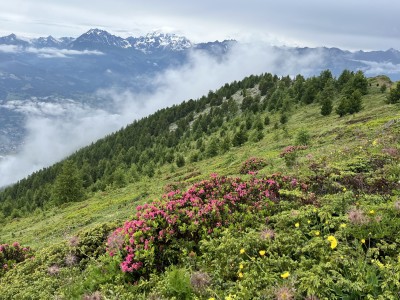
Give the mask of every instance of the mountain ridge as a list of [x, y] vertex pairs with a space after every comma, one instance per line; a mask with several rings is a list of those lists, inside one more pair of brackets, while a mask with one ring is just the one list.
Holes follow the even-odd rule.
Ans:
[[[76, 38], [70, 37], [65, 37], [55, 38], [51, 36], [28, 39], [26, 38], [21, 38], [12, 33], [7, 36], [0, 37], [0, 45], [14, 45], [24, 47], [53, 48], [62, 49], [92, 49], [97, 47], [95, 46], [107, 46], [113, 48], [127, 49], [131, 48], [145, 52], [151, 51], [155, 49], [165, 49], [173, 51], [181, 51], [201, 45], [206, 43], [193, 43], [185, 37], [177, 35], [173, 33], [165, 33], [159, 30], [148, 33], [137, 37], [131, 36], [124, 38], [112, 34], [105, 30], [94, 28], [82, 34]], [[228, 39], [220, 42], [223, 43], [227, 41]], [[214, 43], [219, 43], [219, 41], [215, 41]]]

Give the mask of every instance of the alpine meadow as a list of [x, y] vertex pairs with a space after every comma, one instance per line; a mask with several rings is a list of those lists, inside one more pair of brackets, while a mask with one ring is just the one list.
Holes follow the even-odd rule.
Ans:
[[228, 83], [204, 96], [161, 109], [77, 151], [60, 162], [40, 170], [0, 190], [0, 299], [206, 299], [210, 300], [251, 299], [400, 299], [400, 84], [384, 75], [369, 77], [361, 71], [345, 70], [336, 75], [328, 69], [315, 76], [279, 76], [269, 73], [256, 74]]

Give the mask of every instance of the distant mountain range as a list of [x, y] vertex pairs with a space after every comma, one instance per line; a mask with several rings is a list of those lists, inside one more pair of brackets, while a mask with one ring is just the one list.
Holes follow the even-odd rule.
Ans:
[[[151, 89], [148, 79], [169, 68], [181, 66], [188, 62], [191, 53], [204, 52], [219, 59], [230, 53], [236, 54], [230, 50], [241, 44], [234, 40], [194, 43], [182, 36], [157, 31], [144, 36], [123, 38], [99, 29], [92, 29], [76, 38], [70, 37], [56, 38], [52, 36], [28, 39], [11, 34], [0, 38], [0, 155], [14, 151], [18, 148], [24, 136], [23, 128], [26, 112], [15, 109], [15, 101], [37, 101], [44, 103], [71, 101], [92, 107], [106, 109], [109, 103], [105, 100], [93, 94], [100, 89], [115, 88], [142, 91]], [[388, 75], [392, 80], [400, 79], [400, 52], [393, 49], [367, 52], [361, 51], [352, 52], [335, 48], [314, 48], [274, 47], [275, 53], [282, 53], [282, 61], [288, 55], [304, 56], [317, 54], [324, 59], [311, 73], [318, 74], [325, 69], [330, 69], [336, 77], [344, 69], [357, 70], [362, 69], [368, 77], [380, 74]]]
[[[164, 33], [160, 31], [155, 31], [144, 36], [123, 38], [113, 35], [106, 31], [98, 29], [92, 29], [76, 38], [69, 37], [55, 38], [51, 36], [35, 38], [30, 39], [17, 37], [14, 33], [0, 38], [0, 45], [11, 45], [23, 47], [45, 48], [68, 49], [81, 50], [85, 49], [96, 50], [125, 49], [137, 50], [146, 53], [151, 53], [155, 51], [183, 51], [192, 48], [198, 47], [203, 48], [204, 44], [194, 44], [186, 38], [174, 34]], [[226, 42], [225, 40], [222, 44]]]
[[20, 38], [13, 34], [0, 38], [0, 99], [6, 100], [18, 98], [41, 97], [50, 96], [55, 94], [65, 97], [78, 97], [82, 94], [92, 93], [100, 88], [106, 88], [110, 86], [132, 86], [132, 82], [138, 82], [137, 77], [144, 77], [163, 70], [168, 67], [181, 65], [186, 62], [189, 51], [196, 50], [206, 51], [213, 55], [224, 55], [235, 41], [228, 41], [194, 44], [184, 37], [158, 32], [154, 32], [141, 37], [130, 37], [125, 39], [111, 34], [106, 31], [97, 29], [92, 29], [77, 38], [68, 37], [56, 38], [51, 36], [32, 39]]
[[[148, 77], [167, 68], [181, 65], [187, 62], [189, 53], [196, 51], [204, 51], [213, 56], [222, 57], [227, 54], [234, 45], [238, 45], [238, 41], [230, 40], [200, 43], [193, 43], [185, 37], [159, 32], [150, 33], [145, 36], [122, 38], [100, 29], [92, 29], [76, 38], [69, 37], [55, 38], [51, 36], [30, 39], [17, 37], [14, 33], [0, 38], [0, 100], [28, 99], [32, 97], [46, 97], [54, 95], [79, 99], [99, 89], [114, 86], [141, 89], [146, 88], [141, 79]], [[394, 49], [366, 52], [362, 51], [352, 52], [335, 48], [299, 48], [275, 47], [275, 51], [303, 56], [318, 52], [324, 59], [315, 74], [324, 69], [331, 69], [336, 76], [345, 68], [353, 70], [361, 69], [368, 75], [385, 74], [394, 79], [399, 79], [400, 52]]]

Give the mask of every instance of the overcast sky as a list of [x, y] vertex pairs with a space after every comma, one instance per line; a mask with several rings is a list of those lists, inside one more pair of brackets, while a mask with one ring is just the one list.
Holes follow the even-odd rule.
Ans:
[[392, 0], [369, 1], [361, 0], [282, 0], [278, 1], [256, 0], [204, 0], [200, 1], [154, 0], [141, 1], [131, 0], [15, 0], [0, 2], [0, 35], [7, 35], [11, 33], [28, 37], [53, 35], [54, 37], [69, 36], [76, 37], [91, 28], [101, 28], [123, 37], [131, 35], [136, 36], [155, 30], [163, 30], [184, 35], [195, 42], [229, 39], [236, 39], [242, 41], [261, 39], [276, 45], [322, 46], [335, 47], [352, 50], [369, 50], [376, 49], [385, 50], [391, 48], [400, 49], [400, 1]]

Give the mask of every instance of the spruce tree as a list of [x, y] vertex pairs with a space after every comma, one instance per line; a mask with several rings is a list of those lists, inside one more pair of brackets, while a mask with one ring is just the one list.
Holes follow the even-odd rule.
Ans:
[[394, 89], [391, 89], [388, 97], [387, 98], [387, 102], [391, 104], [394, 104], [399, 102], [400, 100], [400, 82], [399, 82]]
[[82, 200], [84, 196], [83, 185], [83, 181], [79, 173], [77, 166], [73, 162], [68, 160], [63, 164], [61, 172], [57, 177], [54, 184], [53, 189], [53, 196], [56, 202], [60, 204], [62, 203], [71, 202]]
[[328, 98], [326, 98], [322, 100], [321, 113], [321, 115], [326, 116], [330, 115], [332, 111], [333, 107], [332, 104], [332, 100]]
[[362, 96], [361, 91], [359, 91], [358, 89], [352, 93], [351, 96], [348, 97], [348, 100], [347, 113], [352, 114], [359, 112], [362, 108]]
[[347, 112], [347, 98], [343, 97], [340, 100], [338, 107], [336, 108], [336, 112], [339, 116], [340, 117], [344, 116]]
[[246, 131], [242, 128], [237, 132], [236, 132], [233, 138], [232, 144], [234, 145], [232, 146], [238, 147], [245, 143], [248, 139], [248, 137]]

